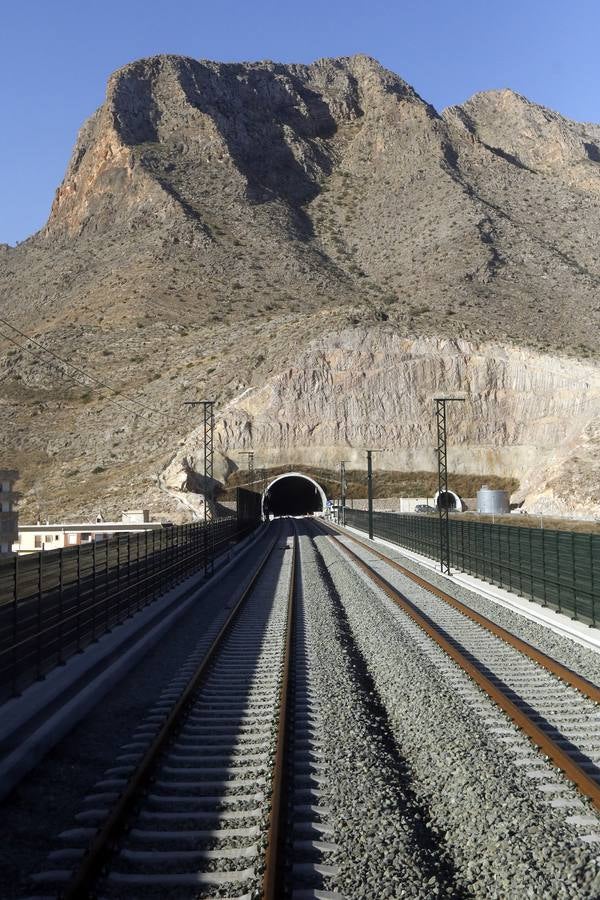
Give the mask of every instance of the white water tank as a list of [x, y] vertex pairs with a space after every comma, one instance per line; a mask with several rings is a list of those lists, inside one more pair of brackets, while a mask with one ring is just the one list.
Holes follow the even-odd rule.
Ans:
[[485, 514], [493, 514], [498, 515], [510, 513], [510, 505], [508, 492], [504, 490], [496, 490], [490, 489], [487, 485], [483, 485], [477, 493], [477, 512]]

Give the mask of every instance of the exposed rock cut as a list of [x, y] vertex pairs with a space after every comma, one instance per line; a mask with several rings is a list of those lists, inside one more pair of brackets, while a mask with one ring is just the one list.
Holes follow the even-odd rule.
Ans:
[[[245, 392], [225, 407], [218, 423], [216, 442], [223, 459], [218, 473], [224, 478], [229, 460], [244, 466], [241, 450], [251, 449], [266, 466], [297, 462], [336, 469], [344, 459], [350, 469], [365, 467], [364, 447], [378, 448], [377, 467], [384, 470], [427, 471], [436, 467], [433, 398], [442, 395], [464, 397], [465, 403], [449, 408], [450, 468], [455, 473], [479, 472], [520, 478], [523, 488], [513, 499], [523, 501], [528, 509], [546, 513], [567, 512], [572, 515], [600, 514], [600, 501], [595, 490], [600, 472], [600, 373], [597, 368], [517, 349], [460, 340], [406, 339], [380, 327], [362, 331], [358, 329], [317, 339], [287, 369], [260, 386]], [[166, 483], [180, 487], [188, 466], [198, 471], [202, 466], [199, 453], [200, 431], [194, 432], [165, 473]]]

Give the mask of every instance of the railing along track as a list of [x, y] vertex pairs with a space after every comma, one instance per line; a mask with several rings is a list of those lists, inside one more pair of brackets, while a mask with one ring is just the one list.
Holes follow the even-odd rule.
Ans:
[[[473, 658], [472, 654], [467, 655], [455, 641], [449, 640], [444, 629], [396, 587], [338, 538], [343, 537], [359, 546], [430, 593], [466, 618], [480, 626], [495, 638], [502, 641], [595, 703], [600, 702], [600, 688], [513, 634], [470, 608], [431, 583], [417, 575], [355, 536], [334, 527], [320, 523], [322, 529], [351, 560], [375, 584], [445, 651], [531, 739], [577, 787], [579, 791], [588, 797], [596, 808], [600, 810], [600, 768], [580, 765], [575, 757], [583, 754], [567, 752], [563, 747], [564, 740], [556, 740], [536, 722], [535, 710], [512, 700], [513, 692], [497, 678], [491, 679], [485, 672], [485, 663]], [[596, 775], [590, 775], [586, 768], [596, 769]]]
[[[206, 547], [200, 540], [204, 532], [198, 527], [193, 541], [183, 544], [184, 534], [179, 535], [180, 543], [174, 543], [171, 532], [152, 532], [152, 543], [148, 539], [148, 531], [143, 542], [133, 540], [134, 535], [121, 535], [98, 545], [90, 544], [44, 552], [35, 560], [15, 556], [11, 563], [14, 568], [13, 600], [0, 600], [0, 695], [17, 695], [33, 681], [45, 677], [50, 671], [124, 621], [206, 565]], [[211, 546], [214, 553], [227, 550], [233, 541], [241, 539], [250, 528], [238, 527], [235, 519], [231, 517], [208, 527], [219, 530]], [[36, 563], [36, 594], [30, 581], [27, 594], [18, 571], [31, 563]]]
[[[162, 756], [175, 735], [179, 734], [185, 721], [192, 709], [197, 694], [212, 663], [217, 659], [219, 651], [259, 580], [281, 539], [279, 534], [266, 551], [246, 587], [214, 639], [209, 649], [171, 710], [162, 726], [141, 759], [106, 819], [87, 848], [78, 869], [59, 895], [64, 900], [86, 900], [93, 897], [96, 883], [109, 870], [112, 857], [135, 812], [139, 808], [146, 790], [155, 777]], [[282, 793], [286, 731], [286, 711], [295, 596], [297, 535], [294, 528], [290, 582], [287, 601], [287, 619], [285, 629], [283, 663], [280, 689], [276, 747], [271, 784], [264, 873], [262, 879], [262, 896], [267, 900], [275, 900], [279, 876], [279, 851], [281, 840], [279, 824], [282, 813]]]

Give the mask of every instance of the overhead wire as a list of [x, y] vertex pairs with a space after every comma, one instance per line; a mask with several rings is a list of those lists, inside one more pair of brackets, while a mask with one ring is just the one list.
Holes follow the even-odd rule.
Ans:
[[[13, 344], [23, 351], [31, 354], [40, 362], [52, 370], [57, 372], [61, 375], [68, 378], [76, 384], [88, 388], [91, 386], [80, 379], [75, 377], [69, 372], [59, 368], [58, 366], [43, 359], [40, 360], [37, 352], [23, 345], [10, 336], [0, 330], [0, 336]], [[106, 401], [116, 406], [134, 416], [141, 419], [147, 420], [147, 416], [145, 416], [133, 409], [108, 397], [104, 397]], [[82, 370], [83, 377], [87, 377], [85, 373]]]
[[[4, 318], [0, 317], [0, 322], [11, 329], [24, 338], [38, 347], [44, 352], [48, 354], [77, 373], [84, 376], [89, 381], [94, 382], [101, 387], [121, 397], [121, 399], [136, 405], [153, 414], [158, 415], [164, 418], [164, 414], [157, 410], [140, 401], [122, 394], [119, 390], [60, 356], [48, 348], [13, 325]], [[2, 335], [7, 339], [18, 346], [20, 346], [17, 342], [6, 335]], [[20, 347], [28, 352], [33, 353], [29, 348]], [[118, 403], [124, 408], [128, 408], [121, 403]]]

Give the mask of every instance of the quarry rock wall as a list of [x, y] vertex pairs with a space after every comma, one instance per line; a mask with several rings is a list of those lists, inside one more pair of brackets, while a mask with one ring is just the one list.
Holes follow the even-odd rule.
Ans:
[[[587, 517], [600, 514], [600, 498], [594, 497], [595, 460], [600, 438], [600, 370], [596, 367], [520, 349], [468, 341], [425, 338], [405, 338], [384, 329], [348, 330], [316, 338], [294, 363], [258, 388], [247, 390], [219, 412], [215, 441], [220, 457], [215, 474], [222, 479], [232, 467], [245, 465], [240, 451], [254, 449], [256, 467], [296, 463], [335, 468], [345, 459], [349, 468], [365, 468], [365, 448], [377, 449], [376, 467], [383, 470], [430, 471], [436, 468], [434, 396], [458, 396], [465, 402], [451, 406], [448, 419], [450, 470], [457, 473], [493, 474], [515, 477], [522, 485], [512, 500], [523, 501], [529, 511]], [[201, 466], [201, 434], [193, 431], [165, 474], [166, 482], [180, 486], [189, 476], [184, 474]]]

